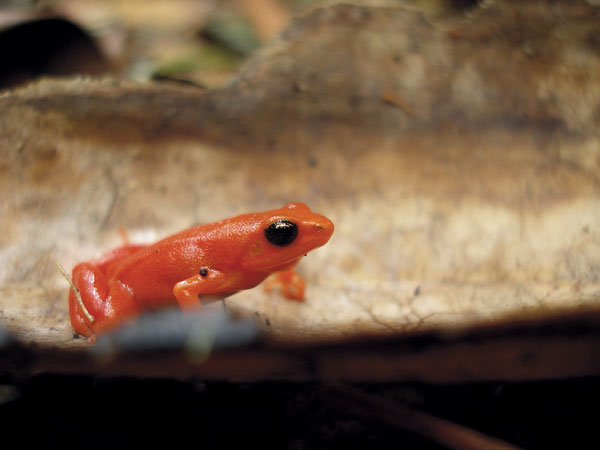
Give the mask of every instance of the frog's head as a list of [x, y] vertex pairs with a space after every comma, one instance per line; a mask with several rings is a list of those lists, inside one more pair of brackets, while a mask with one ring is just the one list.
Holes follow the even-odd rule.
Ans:
[[309, 251], [322, 246], [329, 240], [334, 230], [334, 225], [329, 219], [310, 210], [308, 206], [302, 203], [289, 203], [282, 208], [261, 213], [260, 223], [249, 243], [248, 254], [243, 260], [244, 269], [259, 272], [275, 272], [293, 267], [301, 257], [305, 256]]

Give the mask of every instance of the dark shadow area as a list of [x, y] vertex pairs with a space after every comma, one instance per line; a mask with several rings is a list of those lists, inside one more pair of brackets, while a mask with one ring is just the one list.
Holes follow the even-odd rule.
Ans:
[[69, 21], [59, 18], [48, 18], [25, 22], [5, 29], [0, 32], [0, 89], [13, 87], [31, 80], [41, 75], [52, 75], [61, 76], [73, 74], [99, 74], [110, 70], [110, 65], [92, 38], [81, 28]]
[[[204, 448], [239, 448], [255, 444], [261, 448], [314, 449], [404, 448], [419, 449], [441, 448], [427, 439], [388, 425], [385, 420], [366, 419], [346, 411], [335, 401], [330, 401], [332, 392], [328, 386], [320, 383], [267, 382], [250, 384], [217, 382], [206, 383], [118, 378], [39, 376], [12, 385], [5, 378], [2, 388], [4, 393], [0, 413], [4, 440], [32, 448], [86, 448], [165, 447], [174, 448], [192, 445]], [[436, 385], [412, 383], [355, 386], [372, 396], [407, 405], [528, 449], [570, 448], [575, 449], [598, 448], [599, 442], [596, 430], [599, 378], [527, 383], [478, 383], [454, 385]]]

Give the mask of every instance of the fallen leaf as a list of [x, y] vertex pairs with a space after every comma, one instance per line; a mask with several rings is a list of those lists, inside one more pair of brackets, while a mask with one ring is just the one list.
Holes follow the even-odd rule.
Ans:
[[585, 5], [537, 8], [497, 2], [463, 16], [433, 17], [399, 8], [373, 8], [344, 5], [324, 8], [294, 22], [284, 35], [247, 63], [235, 80], [224, 88], [204, 91], [189, 87], [89, 79], [46, 80], [0, 97], [0, 216], [0, 321], [19, 341], [61, 348], [74, 346], [66, 306], [68, 286], [56, 268], [57, 261], [67, 268], [121, 244], [119, 230], [126, 229], [132, 242], [150, 242], [183, 228], [245, 212], [281, 206], [290, 201], [302, 201], [333, 220], [337, 228], [329, 244], [305, 257], [298, 268], [307, 281], [307, 302], [287, 302], [258, 288], [229, 297], [225, 305], [236, 314], [257, 317], [268, 339], [305, 344], [375, 335], [407, 335], [428, 331], [466, 330], [474, 327], [599, 309], [600, 224], [598, 115], [600, 62], [594, 46], [595, 24], [583, 11], [593, 8]]

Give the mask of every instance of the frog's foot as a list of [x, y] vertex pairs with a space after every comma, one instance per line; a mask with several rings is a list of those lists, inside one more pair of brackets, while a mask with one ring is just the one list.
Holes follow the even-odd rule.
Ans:
[[278, 292], [284, 297], [291, 300], [302, 301], [304, 300], [305, 288], [305, 282], [294, 269], [290, 269], [276, 273], [270, 276], [263, 284], [265, 291], [269, 293]]

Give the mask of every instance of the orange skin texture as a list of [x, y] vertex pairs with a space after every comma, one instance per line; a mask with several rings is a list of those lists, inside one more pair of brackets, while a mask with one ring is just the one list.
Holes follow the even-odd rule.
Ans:
[[[245, 289], [255, 287], [272, 274], [278, 272], [276, 280], [269, 280], [269, 290], [279, 287], [280, 292], [287, 298], [298, 300], [304, 299], [304, 282], [292, 268], [310, 251], [327, 243], [335, 227], [329, 219], [313, 212], [304, 203], [290, 203], [281, 208], [264, 212], [244, 214], [217, 222], [186, 229], [151, 245], [124, 245], [93, 261], [79, 263], [73, 268], [72, 279], [92, 320], [87, 317], [73, 289], [70, 290], [69, 301], [71, 324], [78, 334], [90, 337], [114, 328], [146, 311], [178, 304], [183, 311], [201, 308], [202, 302], [223, 298]], [[271, 243], [264, 232], [273, 223], [281, 220], [292, 222], [297, 226], [297, 235], [291, 243], [282, 246]]]

